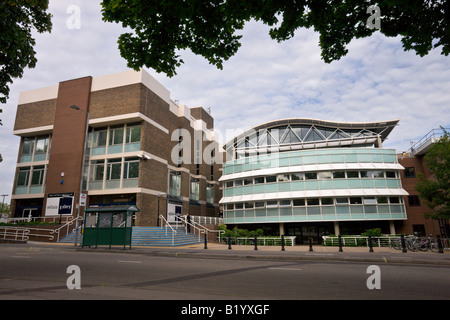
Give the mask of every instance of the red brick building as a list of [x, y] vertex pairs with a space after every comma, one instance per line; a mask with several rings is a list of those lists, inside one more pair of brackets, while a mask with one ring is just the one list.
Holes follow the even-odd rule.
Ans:
[[439, 235], [444, 238], [450, 237], [450, 232], [449, 221], [425, 218], [425, 213], [432, 211], [424, 203], [415, 187], [418, 181], [418, 176], [422, 174], [425, 179], [434, 179], [433, 173], [425, 166], [425, 156], [427, 152], [439, 138], [443, 133], [441, 129], [434, 129], [413, 145], [409, 151], [398, 155], [398, 162], [405, 168], [402, 173], [401, 178], [403, 188], [410, 194], [404, 197], [404, 202], [406, 207], [407, 219], [399, 224], [396, 229], [398, 233], [411, 234], [415, 233], [423, 236], [427, 236], [431, 234], [434, 236]]
[[[157, 225], [159, 213], [172, 220], [176, 214], [188, 213], [199, 216], [218, 216], [219, 208], [218, 203], [221, 197], [218, 180], [221, 173], [221, 162], [204, 161], [203, 154], [222, 155], [214, 138], [214, 119], [201, 107], [190, 108], [177, 103], [170, 98], [170, 92], [144, 70], [137, 72], [131, 71], [94, 78], [90, 76], [61, 82], [55, 86], [22, 92], [19, 99], [13, 134], [21, 137], [15, 177], [12, 193], [11, 217], [40, 217], [58, 214], [58, 202], [63, 198], [68, 201], [66, 214], [76, 215], [82, 175], [84, 177], [81, 189], [87, 196], [87, 206], [126, 205], [136, 205], [140, 211], [135, 218], [136, 225], [143, 226]], [[83, 155], [86, 144], [85, 161], [83, 167]]]

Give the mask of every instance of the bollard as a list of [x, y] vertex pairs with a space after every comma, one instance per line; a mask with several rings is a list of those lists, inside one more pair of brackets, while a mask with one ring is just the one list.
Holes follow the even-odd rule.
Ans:
[[204, 249], [207, 249], [207, 235], [205, 232], [204, 237]]
[[444, 253], [442, 244], [440, 235], [437, 235], [438, 252], [439, 253]]
[[257, 243], [257, 236], [255, 236], [254, 239], [254, 249], [255, 251], [258, 250]]
[[402, 236], [401, 234], [401, 240], [402, 252], [405, 253], [407, 252], [405, 239], [403, 234]]
[[368, 236], [369, 252], [374, 252], [372, 242], [372, 236], [370, 235]]
[[284, 235], [281, 235], [281, 251], [285, 251], [285, 244]]
[[339, 252], [343, 252], [342, 245], [342, 241], [340, 233], [338, 236], [339, 250]]
[[232, 238], [228, 237], [228, 249], [231, 250], [232, 249], [231, 246], [231, 239]]
[[309, 251], [312, 252], [313, 250], [312, 244], [312, 240], [313, 239], [309, 238]]

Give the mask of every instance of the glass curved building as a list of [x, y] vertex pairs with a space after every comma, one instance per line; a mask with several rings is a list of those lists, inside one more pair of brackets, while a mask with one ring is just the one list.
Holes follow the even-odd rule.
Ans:
[[261, 227], [279, 229], [279, 234], [296, 235], [299, 242], [315, 235], [320, 242], [320, 235], [331, 234], [359, 233], [369, 228], [380, 227], [385, 233], [395, 233], [395, 221], [407, 219], [402, 196], [407, 195], [401, 184], [400, 170], [405, 169], [398, 163], [395, 149], [383, 149], [382, 144], [399, 120], [376, 122], [338, 122], [299, 118], [292, 118], [268, 122], [249, 129], [235, 137], [224, 146], [229, 160], [225, 162], [221, 179], [223, 186], [223, 196], [220, 202], [223, 206], [224, 223], [228, 225], [247, 224], [241, 228]]

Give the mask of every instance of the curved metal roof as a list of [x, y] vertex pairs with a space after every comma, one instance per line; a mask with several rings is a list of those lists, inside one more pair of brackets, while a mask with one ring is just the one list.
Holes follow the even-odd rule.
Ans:
[[225, 144], [224, 148], [227, 149], [234, 141], [238, 141], [256, 131], [289, 125], [311, 125], [335, 129], [353, 129], [351, 130], [359, 129], [363, 130], [364, 129], [373, 131], [380, 135], [381, 140], [384, 141], [393, 129], [398, 123], [400, 119], [382, 121], [366, 122], [344, 122], [332, 121], [308, 118], [284, 118], [263, 123], [248, 129], [233, 138]]

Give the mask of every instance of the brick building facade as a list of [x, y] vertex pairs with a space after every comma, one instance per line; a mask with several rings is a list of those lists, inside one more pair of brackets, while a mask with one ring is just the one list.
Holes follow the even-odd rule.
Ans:
[[[82, 191], [87, 195], [87, 206], [124, 205], [136, 205], [140, 210], [135, 219], [135, 224], [141, 226], [157, 226], [159, 213], [168, 219], [173, 219], [175, 213], [205, 216], [217, 216], [219, 212], [218, 203], [221, 197], [218, 180], [221, 173], [221, 161], [212, 161], [221, 156], [218, 145], [214, 138], [214, 119], [201, 107], [189, 108], [170, 99], [170, 92], [143, 70], [139, 72], [130, 71], [101, 77], [88, 77], [60, 82], [55, 86], [24, 92], [20, 94], [13, 134], [21, 137], [15, 178], [12, 192], [11, 213], [12, 217], [43, 216], [55, 215], [55, 211], [47, 204], [55, 202], [51, 197], [72, 198], [71, 214], [76, 215], [83, 167]], [[85, 161], [83, 166], [83, 151], [86, 145]]]

